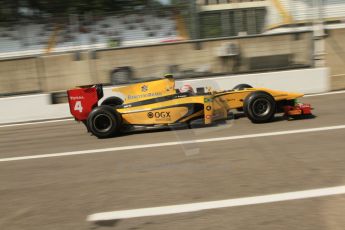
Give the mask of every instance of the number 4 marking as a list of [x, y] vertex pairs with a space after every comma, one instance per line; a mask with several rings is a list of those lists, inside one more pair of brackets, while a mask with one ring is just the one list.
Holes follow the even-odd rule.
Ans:
[[78, 112], [82, 113], [83, 109], [81, 102], [82, 101], [77, 101], [75, 104], [74, 110], [76, 111], [80, 111]]

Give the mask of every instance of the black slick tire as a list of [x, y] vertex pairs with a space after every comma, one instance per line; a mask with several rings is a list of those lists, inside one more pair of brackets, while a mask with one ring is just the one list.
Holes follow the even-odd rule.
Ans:
[[268, 122], [272, 120], [276, 111], [276, 103], [274, 99], [269, 93], [262, 91], [255, 91], [247, 96], [244, 101], [244, 104], [243, 109], [246, 116], [254, 123], [264, 123]]
[[123, 104], [123, 100], [121, 98], [113, 96], [114, 97], [109, 97], [104, 100], [101, 104], [101, 105], [116, 106], [121, 105]]
[[108, 138], [118, 134], [122, 126], [122, 120], [121, 116], [117, 113], [115, 109], [110, 106], [106, 105], [101, 105], [101, 106], [94, 108], [90, 114], [89, 115], [87, 121], [87, 125], [90, 132], [94, 135], [99, 138]]

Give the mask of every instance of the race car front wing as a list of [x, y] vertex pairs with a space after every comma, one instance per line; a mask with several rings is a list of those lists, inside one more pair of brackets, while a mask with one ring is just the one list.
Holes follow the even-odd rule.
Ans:
[[284, 106], [284, 113], [286, 116], [293, 117], [305, 115], [312, 115], [312, 109], [313, 109], [310, 104], [301, 103], [297, 103], [293, 106], [289, 105]]

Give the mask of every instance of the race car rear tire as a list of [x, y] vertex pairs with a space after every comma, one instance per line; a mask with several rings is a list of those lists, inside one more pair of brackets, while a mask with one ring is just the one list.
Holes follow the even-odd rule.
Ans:
[[116, 106], [121, 105], [123, 104], [123, 100], [121, 98], [113, 96], [114, 97], [109, 97], [104, 100], [101, 104], [102, 105]]
[[90, 132], [94, 135], [99, 138], [106, 138], [111, 137], [117, 134], [118, 134], [119, 131], [122, 125], [122, 119], [120, 115], [110, 106], [106, 105], [102, 105], [100, 106], [95, 108], [89, 115], [87, 121], [87, 125]]
[[263, 123], [268, 122], [272, 120], [276, 111], [276, 103], [274, 99], [269, 93], [262, 91], [255, 91], [247, 96], [244, 101], [244, 105], [243, 107], [245, 115], [254, 123]]

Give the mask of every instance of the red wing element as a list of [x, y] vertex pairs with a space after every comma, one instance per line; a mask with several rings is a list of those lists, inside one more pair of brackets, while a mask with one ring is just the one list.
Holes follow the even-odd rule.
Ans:
[[284, 106], [284, 109], [285, 115], [290, 116], [306, 115], [310, 115], [312, 114], [311, 109], [312, 111], [312, 108], [310, 104], [299, 103], [294, 106]]
[[92, 110], [93, 108], [97, 106], [97, 103], [99, 99], [98, 96], [97, 89], [96, 87], [93, 87], [89, 88], [80, 88], [69, 90], [67, 91], [69, 103], [70, 110], [71, 114], [75, 117], [76, 120], [81, 121], [86, 120], [89, 114]]

